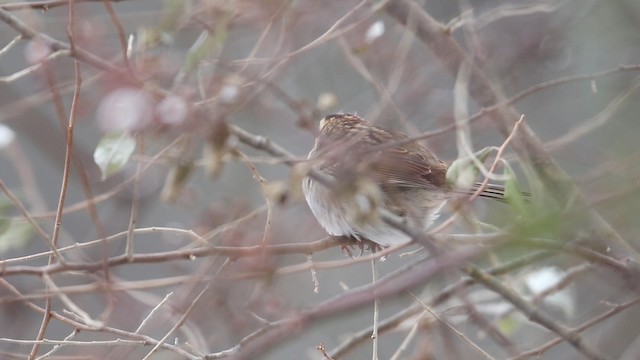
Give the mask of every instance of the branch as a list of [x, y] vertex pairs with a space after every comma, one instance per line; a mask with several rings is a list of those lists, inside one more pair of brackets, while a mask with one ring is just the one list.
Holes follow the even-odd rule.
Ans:
[[[556, 254], [546, 251], [538, 251], [487, 270], [492, 275], [500, 275], [512, 272], [516, 270], [540, 261]], [[417, 303], [380, 322], [378, 329], [380, 333], [390, 332], [405, 321], [423, 310], [422, 306]], [[477, 282], [472, 278], [467, 277], [445, 288], [431, 299], [428, 303], [433, 307], [443, 303], [466, 288], [473, 285]], [[368, 327], [356, 333], [333, 350], [330, 355], [335, 358], [342, 358], [350, 351], [363, 342], [368, 340], [372, 331], [372, 327]]]
[[[440, 256], [427, 259], [421, 258], [381, 278], [376, 282], [365, 285], [322, 302], [293, 316], [268, 324], [268, 328], [258, 330], [259, 334], [242, 348], [237, 349], [237, 353], [231, 355], [230, 359], [238, 360], [253, 359], [259, 354], [263, 356], [268, 349], [272, 349], [276, 343], [292, 338], [315, 321], [324, 320], [351, 310], [358, 309], [371, 303], [376, 299], [382, 299], [398, 295], [411, 288], [420, 284], [424, 284], [443, 272], [459, 266], [487, 252], [488, 248], [474, 246], [454, 253], [444, 254]], [[208, 359], [218, 358], [218, 354], [211, 354], [204, 357]], [[226, 351], [225, 355], [229, 355]]]
[[[137, 82], [126, 71], [109, 63], [104, 61], [97, 56], [76, 46], [71, 47], [68, 43], [57, 40], [43, 33], [39, 32], [25, 23], [5, 9], [6, 6], [0, 6], [0, 20], [4, 22], [22, 35], [23, 38], [34, 41], [41, 41], [50, 48], [52, 52], [63, 51], [69, 51], [71, 57], [86, 63], [98, 69], [118, 75], [122, 77], [122, 79]], [[68, 1], [63, 2], [68, 3]]]
[[[0, 9], [8, 11], [12, 11], [28, 9], [33, 9], [46, 11], [52, 8], [69, 5], [69, 0], [43, 0], [39, 1], [21, 2], [13, 3], [9, 3], [0, 5]], [[75, 3], [90, 2], [100, 2], [105, 0], [75, 0]], [[108, 0], [111, 2], [119, 2], [126, 1], [128, 0]]]
[[[585, 226], [589, 227], [590, 236], [597, 241], [598, 249], [604, 252], [610, 245], [613, 255], [622, 258], [633, 257], [637, 262], [638, 254], [600, 215], [588, 206], [586, 201], [570, 178], [553, 160], [545, 150], [543, 144], [525, 123], [512, 145], [521, 158], [530, 161], [539, 178], [560, 204], [574, 203], [574, 210], [583, 211], [582, 216]], [[505, 97], [486, 74], [471, 61], [463, 49], [448, 32], [446, 27], [437, 21], [418, 4], [410, 0], [391, 0], [385, 8], [388, 14], [412, 30], [415, 34], [433, 53], [441, 62], [449, 73], [454, 77], [463, 62], [472, 63], [469, 84], [469, 93], [481, 107], [491, 107], [497, 104], [507, 103]], [[495, 108], [490, 114], [500, 131], [507, 137], [520, 115], [513, 107], [505, 105]]]
[[[338, 246], [341, 242], [338, 238], [331, 237], [310, 243], [289, 244], [266, 246], [260, 245], [245, 247], [214, 246], [183, 250], [141, 254], [136, 254], [130, 257], [126, 253], [95, 262], [77, 263], [57, 263], [38, 267], [30, 266], [17, 266], [0, 269], [0, 276], [4, 277], [14, 275], [49, 275], [62, 272], [73, 271], [93, 272], [101, 270], [106, 266], [110, 268], [121, 265], [165, 262], [177, 260], [187, 260], [207, 256], [217, 255], [232, 258], [263, 256], [265, 254], [307, 254]], [[76, 248], [74, 245], [69, 248]]]
[[496, 292], [520, 310], [531, 320], [541, 325], [555, 333], [568, 342], [589, 359], [598, 360], [608, 359], [607, 357], [598, 353], [585, 343], [578, 332], [573, 331], [559, 324], [553, 319], [535, 308], [518, 294], [513, 290], [506, 286], [495, 277], [478, 267], [471, 265], [465, 270], [467, 274], [490, 289]]

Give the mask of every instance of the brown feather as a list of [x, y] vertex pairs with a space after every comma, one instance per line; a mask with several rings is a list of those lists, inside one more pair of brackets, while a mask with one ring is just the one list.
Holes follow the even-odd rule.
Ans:
[[[321, 133], [318, 142], [319, 148], [328, 152], [329, 156], [340, 157], [341, 169], [332, 168], [327, 170], [346, 171], [351, 171], [355, 169], [360, 173], [369, 173], [378, 184], [384, 187], [413, 188], [446, 188], [446, 177], [447, 165], [433, 156], [428, 149], [416, 141], [405, 143], [409, 138], [405, 135], [374, 126], [354, 115], [346, 114], [336, 114], [325, 117], [320, 125]], [[400, 143], [396, 147], [393, 143]]]

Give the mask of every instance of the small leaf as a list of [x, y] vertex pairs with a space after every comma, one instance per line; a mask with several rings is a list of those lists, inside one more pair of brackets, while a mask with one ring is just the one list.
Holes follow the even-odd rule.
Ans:
[[[449, 167], [447, 171], [446, 178], [448, 184], [456, 188], [468, 188], [472, 186], [480, 171], [471, 157], [464, 157], [454, 161]], [[481, 163], [485, 161], [493, 149], [490, 147], [486, 147], [473, 154], [473, 157], [477, 159]]]
[[184, 16], [189, 12], [189, 2], [181, 0], [165, 0], [164, 5], [162, 17], [160, 21], [160, 28], [165, 32], [170, 32], [175, 33], [184, 20]]
[[494, 149], [493, 147], [486, 147], [474, 153], [474, 155], [480, 162], [484, 162], [488, 157]]
[[205, 142], [203, 149], [203, 156], [205, 160], [205, 170], [207, 174], [214, 179], [220, 176], [224, 163], [223, 158], [229, 151], [228, 142], [231, 134], [227, 124], [223, 119], [216, 119], [214, 122], [211, 132]]
[[521, 327], [522, 323], [517, 316], [511, 315], [509, 316], [503, 317], [497, 320], [496, 324], [498, 329], [505, 335], [511, 335], [517, 331]]
[[111, 132], [106, 134], [99, 142], [94, 152], [94, 160], [101, 170], [103, 180], [120, 171], [128, 162], [136, 147], [136, 140], [132, 137], [124, 133]]
[[528, 212], [527, 202], [522, 191], [521, 190], [517, 181], [515, 174], [509, 164], [506, 161], [504, 164], [504, 171], [503, 173], [507, 179], [504, 184], [505, 192], [504, 198], [507, 202], [509, 204], [521, 215], [528, 217], [530, 217], [529, 210]]
[[193, 163], [184, 161], [173, 167], [167, 175], [161, 194], [162, 200], [166, 202], [174, 202], [177, 200], [194, 168]]
[[187, 73], [191, 73], [201, 61], [209, 56], [213, 53], [216, 48], [216, 37], [212, 36], [208, 31], [202, 31], [201, 33], [187, 53], [186, 59], [185, 70]]
[[187, 52], [185, 64], [178, 77], [179, 78], [186, 78], [199, 66], [201, 62], [213, 56], [214, 53], [219, 50], [226, 40], [228, 35], [228, 30], [229, 24], [233, 17], [233, 13], [229, 11], [220, 14], [216, 21], [213, 29], [209, 29], [202, 31], [200, 35]]
[[289, 197], [289, 186], [287, 182], [283, 181], [270, 181], [262, 184], [262, 191], [265, 197], [269, 199], [273, 203], [280, 205], [284, 205], [287, 201]]
[[3, 218], [0, 218], [0, 238], [10, 227], [12, 222], [11, 221], [11, 220]]
[[0, 255], [4, 255], [9, 251], [15, 249], [23, 249], [28, 245], [32, 238], [33, 232], [31, 225], [28, 223], [11, 221], [7, 220], [7, 223], [3, 225], [4, 228], [0, 234]]

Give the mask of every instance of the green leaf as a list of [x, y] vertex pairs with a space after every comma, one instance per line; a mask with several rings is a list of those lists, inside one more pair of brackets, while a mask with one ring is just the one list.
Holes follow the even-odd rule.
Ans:
[[497, 327], [503, 334], [507, 335], [511, 335], [517, 331], [522, 325], [521, 317], [512, 314], [508, 316], [500, 318], [496, 323]]
[[12, 222], [11, 221], [11, 220], [3, 218], [0, 218], [0, 238], [10, 227]]
[[193, 172], [194, 166], [192, 161], [181, 161], [173, 167], [167, 175], [161, 194], [162, 200], [166, 202], [175, 202], [186, 184], [186, 181]]
[[509, 164], [506, 161], [504, 164], [504, 171], [503, 173], [507, 179], [504, 184], [505, 192], [504, 198], [511, 207], [519, 214], [528, 218], [531, 216], [528, 209], [527, 202], [521, 189], [519, 185], [515, 174], [513, 170]]
[[447, 171], [446, 178], [448, 184], [454, 187], [458, 187], [467, 188], [472, 186], [480, 171], [473, 159], [476, 158], [481, 163], [485, 161], [492, 151], [493, 147], [486, 147], [473, 154], [473, 157], [465, 157], [455, 160], [449, 167]]
[[5, 227], [0, 235], [0, 255], [3, 255], [13, 249], [24, 249], [32, 239], [33, 232], [31, 224], [24, 222], [18, 222], [6, 220], [6, 223], [2, 226]]
[[202, 61], [212, 56], [221, 46], [226, 40], [228, 36], [228, 27], [230, 22], [233, 17], [233, 13], [223, 13], [216, 20], [215, 25], [213, 30], [204, 30], [188, 50], [184, 67], [180, 72], [184, 72], [183, 76], [187, 76], [193, 72]]
[[206, 31], [202, 31], [199, 37], [194, 43], [187, 53], [185, 68], [186, 73], [191, 73], [201, 61], [209, 56], [216, 48], [216, 38]]
[[94, 160], [101, 170], [103, 180], [120, 171], [128, 162], [136, 147], [136, 139], [125, 133], [112, 132], [106, 134], [99, 142], [94, 152]]
[[164, 4], [162, 17], [160, 21], [160, 27], [163, 32], [168, 32], [175, 33], [179, 27], [182, 22], [184, 21], [185, 13], [188, 12], [188, 2], [183, 0], [165, 0]]

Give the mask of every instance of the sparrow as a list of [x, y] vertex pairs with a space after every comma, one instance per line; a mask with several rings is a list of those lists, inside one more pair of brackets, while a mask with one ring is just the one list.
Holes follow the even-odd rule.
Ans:
[[[303, 180], [302, 187], [306, 202], [317, 220], [327, 233], [334, 236], [344, 236], [361, 241], [370, 241], [382, 247], [407, 243], [412, 239], [401, 231], [383, 222], [376, 214], [378, 208], [383, 207], [400, 217], [410, 226], [424, 231], [432, 224], [451, 195], [462, 191], [452, 189], [446, 179], [448, 165], [439, 159], [426, 147], [402, 133], [388, 130], [378, 127], [353, 114], [339, 113], [325, 116], [320, 122], [318, 136], [308, 158], [313, 167], [333, 178], [336, 185], [330, 189], [307, 176]], [[480, 193], [481, 197], [504, 200], [504, 188], [498, 185], [489, 185]], [[475, 189], [468, 189], [461, 192], [469, 194]]]

